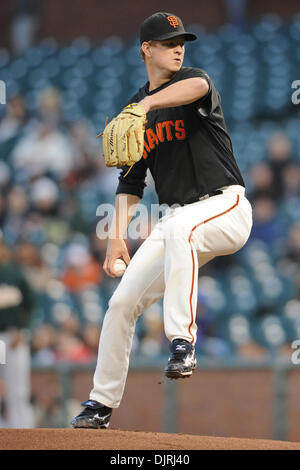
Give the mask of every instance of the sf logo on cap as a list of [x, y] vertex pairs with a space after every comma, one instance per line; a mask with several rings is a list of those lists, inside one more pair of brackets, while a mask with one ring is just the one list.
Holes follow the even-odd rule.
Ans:
[[174, 16], [168, 16], [167, 19], [169, 21], [170, 25], [174, 27], [175, 28], [177, 27], [179, 23], [178, 22], [177, 18]]

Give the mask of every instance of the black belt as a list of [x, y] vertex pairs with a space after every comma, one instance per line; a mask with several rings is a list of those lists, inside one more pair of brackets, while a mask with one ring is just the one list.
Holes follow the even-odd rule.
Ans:
[[206, 199], [213, 196], [223, 194], [223, 190], [219, 189], [217, 189], [198, 198], [197, 201], [205, 200]]
[[182, 206], [188, 205], [197, 202], [207, 199], [210, 197], [217, 195], [223, 194], [223, 190], [219, 189], [215, 189], [217, 190], [211, 191], [211, 192], [199, 197], [184, 204], [179, 204]]

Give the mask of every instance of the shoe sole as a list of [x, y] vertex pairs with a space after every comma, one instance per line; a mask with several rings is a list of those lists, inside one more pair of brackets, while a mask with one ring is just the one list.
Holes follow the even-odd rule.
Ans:
[[176, 372], [168, 372], [164, 374], [166, 375], [166, 377], [172, 380], [173, 379], [183, 379], [191, 377], [192, 373], [188, 373], [184, 374]]
[[75, 429], [106, 429], [110, 426], [109, 425], [103, 426], [96, 426], [98, 427], [90, 426], [79, 425], [73, 426], [72, 424], [72, 428]]
[[193, 371], [184, 372], [172, 371], [166, 371], [165, 374], [167, 378], [173, 379], [177, 379], [182, 378], [182, 379], [191, 377]]
[[86, 421], [82, 420], [77, 420], [79, 421], [75, 424], [71, 423], [71, 425], [73, 428], [77, 428], [96, 429], [106, 429], [108, 428], [110, 423], [105, 423], [97, 425], [91, 425], [91, 423], [87, 423]]
[[191, 377], [195, 368], [196, 368], [196, 363], [194, 366], [193, 364], [192, 370], [185, 372], [181, 372], [174, 370], [166, 370], [165, 373], [166, 377], [172, 379], [182, 379]]
[[72, 428], [75, 429], [107, 429], [109, 426], [109, 424], [98, 426], [86, 426], [78, 424], [79, 425], [72, 425]]

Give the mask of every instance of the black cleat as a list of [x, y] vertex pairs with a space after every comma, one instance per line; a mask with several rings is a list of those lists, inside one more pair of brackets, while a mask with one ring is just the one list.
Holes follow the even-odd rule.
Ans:
[[187, 341], [182, 339], [176, 339], [171, 343], [170, 348], [171, 354], [169, 358], [167, 367], [165, 369], [165, 376], [171, 379], [186, 378], [192, 375], [193, 371], [196, 367], [195, 349], [193, 345]]
[[105, 429], [109, 427], [109, 423], [112, 412], [112, 408], [107, 407], [99, 402], [92, 400], [87, 400], [80, 405], [85, 406], [84, 410], [71, 421], [71, 426], [74, 428], [88, 428], [99, 429], [97, 428]]

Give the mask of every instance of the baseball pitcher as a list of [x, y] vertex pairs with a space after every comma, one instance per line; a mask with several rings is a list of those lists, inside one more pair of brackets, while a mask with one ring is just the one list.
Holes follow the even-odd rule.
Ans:
[[[185, 43], [197, 39], [193, 33], [186, 32], [180, 18], [172, 13], [157, 13], [144, 20], [140, 30], [141, 54], [147, 70], [148, 82], [135, 94], [121, 113], [106, 126], [103, 135], [103, 149], [107, 166], [122, 166], [116, 193], [115, 212], [108, 244], [104, 268], [108, 276], [115, 277], [114, 261], [121, 259], [127, 264], [127, 268], [109, 303], [103, 324], [93, 385], [88, 401], [82, 403], [83, 411], [71, 421], [74, 428], [108, 428], [113, 409], [120, 405], [127, 377], [132, 341], [138, 316], [149, 306], [163, 297], [165, 335], [170, 342], [170, 356], [164, 373], [171, 379], [190, 377], [196, 367], [195, 344], [197, 331], [195, 320], [198, 284], [198, 269], [217, 256], [231, 254], [240, 249], [247, 241], [252, 227], [252, 208], [245, 196], [245, 185], [234, 156], [231, 141], [226, 128], [219, 95], [210, 76], [202, 69], [183, 66]], [[130, 259], [123, 237], [136, 207], [143, 196], [146, 175], [148, 168], [153, 178], [159, 202], [168, 208], [165, 215], [161, 217], [149, 236]]]

